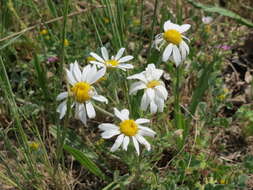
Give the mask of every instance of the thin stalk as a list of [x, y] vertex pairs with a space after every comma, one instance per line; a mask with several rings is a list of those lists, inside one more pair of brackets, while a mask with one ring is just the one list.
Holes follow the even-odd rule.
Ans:
[[101, 47], [103, 46], [103, 45], [98, 29], [96, 23], [94, 19], [93, 13], [91, 11], [91, 16], [92, 22], [94, 26], [96, 33], [97, 37]]
[[62, 30], [61, 47], [61, 58], [60, 75], [62, 79], [63, 77], [63, 73], [65, 62], [66, 53], [65, 48], [64, 42], [66, 38], [66, 27], [68, 15], [69, 0], [64, 0], [64, 4], [63, 17], [63, 25]]
[[179, 105], [180, 99], [180, 93], [179, 89], [180, 81], [180, 67], [178, 67], [180, 66], [176, 67], [176, 77], [175, 92], [175, 102], [174, 107], [175, 105], [175, 124], [177, 129], [182, 129], [181, 123], [180, 112], [180, 103]]
[[150, 42], [148, 53], [147, 59], [148, 58], [147, 60], [149, 60], [149, 59], [151, 55], [151, 49], [153, 41], [154, 31], [154, 27], [156, 23], [156, 17], [158, 4], [158, 0], [155, 1], [155, 6], [153, 14], [153, 17], [151, 29]]
[[[125, 92], [127, 100], [128, 107], [131, 112], [132, 112], [132, 107], [130, 102], [129, 93], [128, 84], [128, 80], [124, 80], [125, 90]], [[126, 73], [125, 79], [126, 78], [129, 76], [129, 71], [124, 72]]]
[[109, 117], [114, 117], [114, 115], [100, 107], [94, 104], [92, 105], [98, 110], [106, 115], [111, 116]]

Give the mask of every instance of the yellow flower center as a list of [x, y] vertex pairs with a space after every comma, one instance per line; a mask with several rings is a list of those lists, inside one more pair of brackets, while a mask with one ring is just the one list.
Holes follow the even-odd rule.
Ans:
[[164, 38], [167, 42], [172, 43], [176, 45], [179, 45], [182, 40], [182, 35], [177, 30], [171, 29], [166, 31], [165, 32], [163, 35]]
[[110, 67], [113, 66], [115, 67], [116, 66], [119, 64], [117, 60], [108, 60], [104, 63], [106, 63], [106, 65]]
[[134, 120], [125, 120], [121, 122], [119, 126], [120, 126], [120, 131], [127, 136], [135, 136], [137, 134], [138, 128], [138, 127]]
[[39, 143], [35, 142], [31, 142], [29, 145], [31, 149], [35, 150], [39, 150], [38, 149], [40, 145]]
[[77, 82], [71, 89], [72, 92], [76, 101], [80, 103], [82, 103], [90, 99], [91, 98], [92, 86], [85, 82]]
[[160, 83], [160, 82], [156, 80], [154, 80], [150, 81], [147, 85], [146, 84], [147, 88], [153, 88], [161, 84]]

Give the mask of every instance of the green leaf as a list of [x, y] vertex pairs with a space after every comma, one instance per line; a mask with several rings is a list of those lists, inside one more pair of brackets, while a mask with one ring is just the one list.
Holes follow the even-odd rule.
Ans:
[[74, 158], [80, 162], [82, 166], [83, 166], [95, 175], [101, 178], [101, 179], [105, 179], [108, 178], [97, 166], [94, 162], [87, 157], [84, 153], [78, 150], [67, 145], [64, 145], [64, 149], [71, 154]]
[[249, 27], [253, 27], [253, 23], [250, 21], [231, 11], [220, 7], [214, 6], [205, 5], [194, 1], [192, 0], [186, 0], [195, 7], [198, 8], [203, 9], [203, 11], [210, 12], [218, 13], [224, 16], [226, 16], [234, 19], [240, 23], [245, 25]]
[[206, 66], [205, 67], [201, 76], [198, 81], [197, 86], [198, 87], [194, 90], [190, 105], [190, 111], [192, 115], [194, 115], [197, 107], [198, 105], [202, 100], [204, 96], [205, 91], [208, 89], [208, 80], [213, 70], [213, 64], [211, 63]]

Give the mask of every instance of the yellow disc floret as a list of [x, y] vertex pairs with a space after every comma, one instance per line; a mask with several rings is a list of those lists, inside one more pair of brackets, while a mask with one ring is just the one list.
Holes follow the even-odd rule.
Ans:
[[108, 60], [105, 62], [107, 66], [112, 67], [118, 66], [119, 62], [116, 60], [111, 59], [113, 60]]
[[90, 99], [92, 97], [90, 96], [92, 92], [92, 86], [85, 82], [79, 82], [75, 84], [71, 89], [72, 92], [74, 97], [77, 102], [82, 103]]
[[134, 136], [136, 135], [138, 131], [138, 127], [134, 120], [125, 120], [121, 122], [119, 126], [120, 126], [120, 131], [127, 136]]
[[172, 43], [176, 45], [179, 45], [182, 40], [182, 35], [177, 30], [171, 29], [166, 31], [165, 32], [163, 35], [164, 38], [167, 42]]
[[157, 80], [153, 80], [149, 82], [148, 82], [146, 86], [148, 87], [146, 88], [153, 88], [160, 85], [160, 82]]

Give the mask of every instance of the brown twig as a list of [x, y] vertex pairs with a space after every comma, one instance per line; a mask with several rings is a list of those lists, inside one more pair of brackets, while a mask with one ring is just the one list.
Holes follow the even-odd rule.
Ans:
[[[42, 25], [44, 25], [52, 23], [63, 19], [63, 16], [62, 16], [49, 20], [48, 21], [39, 23], [24, 29], [18, 32], [12, 34], [1, 39], [0, 38], [0, 42], [10, 39], [16, 36], [24, 33], [28, 31], [30, 31]], [[94, 7], [90, 7], [85, 9], [82, 9], [78, 11], [68, 14], [67, 18], [68, 17], [71, 17], [81, 14], [90, 10], [93, 8], [101, 8], [104, 6], [98, 6]]]

